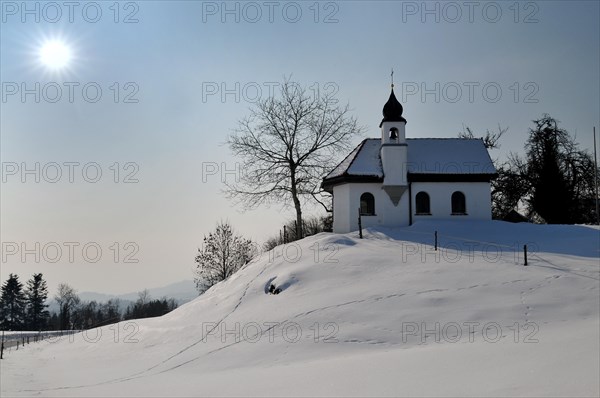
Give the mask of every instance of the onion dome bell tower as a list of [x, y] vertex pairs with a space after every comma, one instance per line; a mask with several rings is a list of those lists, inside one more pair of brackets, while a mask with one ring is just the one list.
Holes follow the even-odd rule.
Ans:
[[408, 148], [405, 133], [406, 119], [402, 116], [403, 110], [402, 106], [395, 96], [392, 83], [390, 96], [383, 108], [383, 118], [380, 124], [381, 132], [381, 143], [380, 154], [384, 175], [384, 179], [382, 188], [388, 195], [395, 206], [397, 206], [404, 193], [408, 189], [407, 174], [407, 154]]

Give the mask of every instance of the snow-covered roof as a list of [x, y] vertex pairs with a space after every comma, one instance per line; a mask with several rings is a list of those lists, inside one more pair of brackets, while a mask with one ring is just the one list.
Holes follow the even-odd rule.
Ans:
[[414, 139], [407, 139], [408, 149], [408, 172], [414, 174], [418, 173], [429, 174], [495, 174], [496, 170], [482, 139], [440, 138], [430, 138], [422, 139], [416, 138]]
[[333, 170], [325, 177], [327, 179], [344, 175], [345, 174], [361, 176], [370, 176], [383, 177], [383, 172], [381, 162], [379, 148], [380, 150], [381, 140], [377, 139], [365, 139]]
[[[496, 175], [496, 170], [482, 139], [441, 138], [413, 138], [406, 140], [408, 147], [408, 159], [407, 168], [408, 174], [413, 176], [424, 175], [457, 176], [466, 175], [475, 176]], [[374, 180], [383, 178], [384, 174], [380, 156], [381, 140], [372, 138], [363, 140], [345, 159], [324, 178], [324, 182], [345, 177], [370, 178]]]

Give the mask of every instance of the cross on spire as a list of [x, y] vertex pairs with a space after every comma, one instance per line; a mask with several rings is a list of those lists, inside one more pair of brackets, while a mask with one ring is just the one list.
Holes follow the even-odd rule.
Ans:
[[391, 72], [391, 86], [392, 90], [394, 87], [393, 76], [394, 72], [392, 67]]

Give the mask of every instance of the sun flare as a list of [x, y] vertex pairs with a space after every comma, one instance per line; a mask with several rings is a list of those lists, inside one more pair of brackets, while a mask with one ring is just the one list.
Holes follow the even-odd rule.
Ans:
[[61, 69], [68, 66], [72, 58], [71, 48], [63, 42], [56, 40], [52, 40], [44, 43], [41, 47], [39, 53], [41, 63], [51, 69]]

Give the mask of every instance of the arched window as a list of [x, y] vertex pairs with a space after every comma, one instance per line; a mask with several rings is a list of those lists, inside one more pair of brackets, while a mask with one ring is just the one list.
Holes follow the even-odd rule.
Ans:
[[360, 214], [366, 216], [375, 215], [375, 201], [374, 196], [370, 193], [366, 192], [361, 195], [360, 200]]
[[422, 191], [417, 193], [416, 198], [416, 214], [420, 214], [425, 215], [431, 214], [430, 211], [430, 200], [429, 195], [425, 192]]
[[396, 127], [392, 127], [389, 132], [389, 136], [390, 140], [398, 140], [398, 129]]
[[461, 192], [457, 191], [452, 194], [451, 200], [452, 214], [458, 215], [462, 215], [466, 214], [466, 202], [465, 195]]

